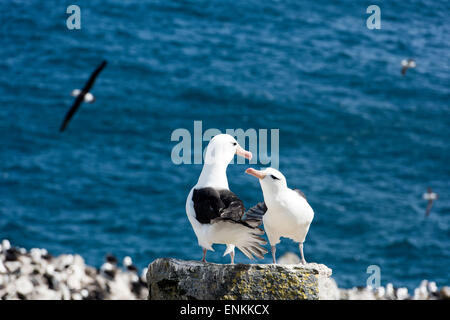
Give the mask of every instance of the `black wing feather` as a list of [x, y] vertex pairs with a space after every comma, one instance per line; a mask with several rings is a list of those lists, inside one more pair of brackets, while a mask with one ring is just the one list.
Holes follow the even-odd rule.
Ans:
[[212, 188], [203, 188], [199, 189], [194, 189], [193, 193], [192, 200], [194, 204], [194, 209], [196, 214], [196, 218], [200, 223], [204, 224], [208, 224], [212, 220], [220, 217], [220, 212], [225, 206], [221, 199], [218, 191]]
[[245, 208], [243, 203], [234, 193], [229, 190], [220, 190], [219, 193], [221, 199], [225, 206], [220, 213], [220, 217], [224, 219], [229, 219], [235, 221], [241, 221], [243, 216], [245, 212]]
[[241, 221], [245, 211], [243, 202], [232, 192], [228, 190], [218, 190], [207, 187], [209, 188], [194, 189], [192, 198], [196, 214], [196, 218], [201, 224], [210, 223], [219, 220], [231, 220], [237, 222]]
[[64, 131], [73, 115], [77, 111], [81, 104], [84, 99], [84, 94], [82, 93], [80, 93], [76, 98], [72, 106], [69, 111], [68, 111], [60, 128], [60, 132]]
[[89, 79], [82, 90], [85, 93], [89, 92], [89, 91], [93, 85], [96, 79], [99, 74], [104, 68], [106, 66], [107, 62], [105, 59], [96, 69], [91, 75]]
[[253, 220], [256, 221], [262, 222], [263, 217], [267, 210], [267, 205], [266, 207], [265, 202], [260, 202], [248, 210], [245, 215], [245, 221]]

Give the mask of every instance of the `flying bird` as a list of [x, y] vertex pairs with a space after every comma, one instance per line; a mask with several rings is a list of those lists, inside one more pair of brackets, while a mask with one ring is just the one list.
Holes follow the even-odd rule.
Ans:
[[69, 122], [73, 116], [79, 108], [82, 102], [92, 103], [95, 101], [95, 97], [93, 95], [90, 91], [99, 73], [103, 70], [107, 63], [107, 61], [103, 61], [96, 69], [91, 75], [89, 79], [85, 85], [83, 89], [76, 89], [71, 92], [71, 96], [76, 97], [72, 106], [67, 113], [62, 124], [60, 128], [60, 132], [63, 132], [67, 126]]
[[426, 216], [429, 216], [434, 201], [438, 199], [438, 194], [432, 191], [432, 190], [429, 186], [427, 189], [427, 192], [423, 194], [423, 198], [424, 200], [428, 200], [428, 202], [426, 210]]
[[268, 168], [260, 171], [250, 168], [245, 172], [258, 178], [263, 192], [264, 201], [251, 209], [247, 212], [248, 218], [255, 218], [255, 216], [262, 216], [265, 231], [268, 237], [272, 252], [273, 263], [276, 264], [276, 246], [280, 241], [280, 237], [284, 237], [289, 238], [299, 243], [299, 249], [301, 257], [301, 263], [306, 264], [303, 251], [303, 245], [311, 223], [314, 217], [314, 212], [308, 203], [304, 194], [298, 189], [291, 190], [287, 185], [286, 179], [281, 172], [273, 168]]
[[412, 59], [405, 60], [407, 59], [405, 59], [401, 61], [402, 68], [401, 71], [402, 76], [403, 75], [405, 75], [407, 70], [410, 68], [415, 68], [416, 66], [416, 62]]
[[261, 223], [261, 219], [248, 219], [244, 221], [245, 209], [243, 203], [229, 188], [226, 172], [227, 167], [235, 154], [251, 160], [252, 154], [242, 148], [232, 136], [227, 134], [221, 134], [215, 136], [208, 144], [205, 156], [205, 162], [197, 183], [191, 190], [186, 200], [186, 213], [196, 235], [200, 246], [203, 250], [202, 262], [206, 262], [207, 249], [213, 251], [212, 244], [224, 244], [228, 247], [223, 255], [230, 254], [232, 265], [234, 261], [234, 251], [236, 247], [252, 260], [255, 256], [262, 259], [267, 250], [261, 246], [267, 243], [261, 236], [265, 232], [258, 227]]

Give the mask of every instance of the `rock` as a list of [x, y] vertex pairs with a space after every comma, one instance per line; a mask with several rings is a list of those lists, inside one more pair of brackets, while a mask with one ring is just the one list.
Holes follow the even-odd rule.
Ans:
[[232, 265], [225, 265], [195, 261], [186, 261], [169, 258], [161, 258], [154, 261], [149, 265], [147, 275], [147, 282], [149, 290], [149, 299], [154, 300], [183, 299], [203, 299], [246, 300], [262, 299], [267, 300], [316, 300], [327, 295], [319, 292], [321, 287], [324, 291], [331, 284], [326, 282], [333, 271], [324, 265], [313, 263], [305, 265], [242, 264]]
[[[81, 256], [65, 254], [53, 257], [44, 249], [35, 249], [27, 250], [12, 246], [8, 240], [0, 241], [0, 299], [18, 299], [35, 300], [70, 299], [74, 300], [85, 299], [172, 299], [176, 298], [185, 299], [334, 299], [365, 300], [374, 299], [381, 300], [424, 299], [428, 300], [443, 299], [450, 300], [450, 286], [440, 287], [434, 282], [425, 280], [410, 295], [407, 288], [395, 288], [391, 282], [380, 288], [360, 287], [348, 289], [338, 289], [335, 281], [330, 276], [332, 271], [324, 265], [310, 264], [304, 266], [294, 263], [298, 258], [294, 253], [284, 256], [278, 260], [291, 265], [223, 265], [171, 259], [157, 259], [141, 272], [132, 267], [132, 258], [125, 258], [123, 269], [117, 265], [117, 258], [111, 258], [100, 269], [87, 265]], [[147, 278], [151, 281], [148, 289]]]

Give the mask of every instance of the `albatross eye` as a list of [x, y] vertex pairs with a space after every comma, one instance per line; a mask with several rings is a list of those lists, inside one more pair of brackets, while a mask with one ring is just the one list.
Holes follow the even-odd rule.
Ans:
[[232, 145], [235, 146], [238, 144], [236, 142], [232, 142]]
[[271, 178], [275, 180], [280, 180], [280, 179], [273, 175], [271, 175]]

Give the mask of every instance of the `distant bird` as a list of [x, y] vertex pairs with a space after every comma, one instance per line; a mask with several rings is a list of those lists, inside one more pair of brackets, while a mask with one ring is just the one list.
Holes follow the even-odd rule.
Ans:
[[439, 197], [437, 193], [432, 192], [432, 188], [428, 187], [427, 192], [423, 194], [423, 198], [424, 200], [428, 200], [428, 202], [426, 210], [426, 216], [429, 216], [434, 201], [438, 199], [438, 197]]
[[129, 271], [138, 273], [138, 268], [134, 265], [131, 257], [127, 256], [123, 258], [123, 266]]
[[292, 190], [287, 185], [285, 177], [277, 170], [273, 168], [268, 168], [261, 171], [250, 168], [245, 172], [258, 178], [263, 192], [264, 202], [254, 207], [256, 210], [250, 209], [247, 214], [250, 218], [254, 215], [263, 215], [264, 228], [269, 240], [272, 252], [273, 263], [276, 263], [276, 246], [280, 241], [280, 237], [284, 237], [289, 238], [299, 243], [299, 249], [301, 256], [301, 263], [306, 264], [303, 251], [303, 244], [314, 216], [314, 212], [308, 203], [303, 192], [297, 189]]
[[412, 59], [405, 60], [407, 59], [405, 59], [401, 61], [402, 68], [401, 71], [402, 76], [403, 75], [405, 75], [407, 70], [410, 68], [415, 68], [416, 66], [416, 62]]
[[106, 277], [112, 279], [115, 277], [117, 270], [117, 262], [118, 262], [117, 258], [113, 255], [109, 253], [105, 256], [105, 261], [100, 268], [100, 273]]
[[105, 258], [105, 261], [112, 264], [117, 265], [118, 261], [118, 260], [113, 254], [109, 253], [108, 253]]
[[93, 103], [95, 100], [95, 98], [91, 92], [89, 92], [93, 85], [99, 73], [103, 70], [107, 63], [107, 61], [103, 61], [91, 75], [89, 79], [82, 90], [76, 89], [72, 91], [71, 95], [76, 98], [72, 106], [67, 113], [62, 124], [60, 128], [60, 132], [64, 131], [72, 117], [79, 108], [82, 102]]
[[207, 147], [205, 157], [205, 162], [197, 183], [191, 190], [186, 201], [186, 213], [198, 240], [198, 244], [203, 248], [203, 256], [202, 261], [206, 263], [206, 254], [207, 250], [213, 251], [212, 244], [224, 244], [228, 247], [223, 255], [230, 254], [232, 265], [234, 261], [234, 251], [236, 247], [252, 260], [254, 256], [262, 259], [267, 250], [261, 246], [267, 243], [261, 236], [265, 232], [257, 227], [261, 224], [261, 220], [252, 220], [242, 221], [245, 211], [243, 202], [229, 188], [226, 171], [228, 165], [236, 154], [251, 160], [252, 154], [242, 148], [232, 136], [227, 134], [220, 134], [212, 138]]
[[117, 268], [115, 264], [108, 262], [104, 262], [106, 263], [103, 263], [100, 269], [100, 274], [101, 274], [106, 277], [112, 279], [114, 279], [115, 276], [117, 271]]

